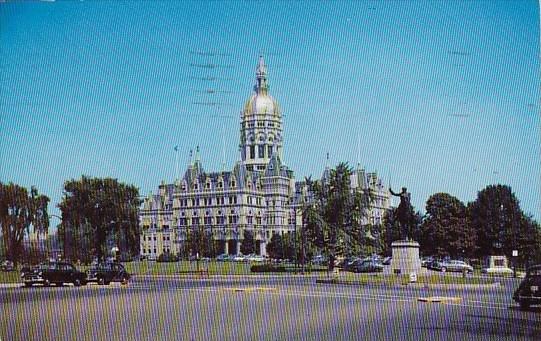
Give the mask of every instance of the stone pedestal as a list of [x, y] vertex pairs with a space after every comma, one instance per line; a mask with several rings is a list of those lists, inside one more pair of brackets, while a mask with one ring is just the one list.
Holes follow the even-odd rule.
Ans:
[[412, 240], [399, 240], [392, 243], [392, 258], [390, 266], [384, 267], [384, 274], [394, 274], [409, 275], [413, 273], [417, 275], [426, 273], [426, 269], [422, 268], [419, 256], [419, 243]]

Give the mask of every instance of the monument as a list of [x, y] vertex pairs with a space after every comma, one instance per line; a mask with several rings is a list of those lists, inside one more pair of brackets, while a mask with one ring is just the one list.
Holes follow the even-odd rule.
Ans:
[[407, 188], [403, 187], [401, 193], [395, 193], [389, 188], [390, 193], [394, 196], [400, 197], [400, 203], [396, 211], [396, 216], [399, 223], [399, 239], [391, 243], [392, 251], [392, 257], [390, 265], [384, 269], [384, 274], [396, 274], [409, 275], [413, 278], [416, 278], [418, 274], [425, 273], [426, 269], [422, 268], [419, 256], [419, 243], [411, 239], [415, 219], [411, 202], [411, 194], [407, 192]]

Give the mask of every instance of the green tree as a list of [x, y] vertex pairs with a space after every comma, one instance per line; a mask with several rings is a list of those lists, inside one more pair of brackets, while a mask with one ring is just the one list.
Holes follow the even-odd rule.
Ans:
[[245, 230], [244, 233], [244, 238], [241, 244], [240, 248], [240, 252], [245, 255], [251, 254], [255, 252], [255, 242], [253, 234], [251, 231]]
[[296, 252], [295, 247], [295, 238], [296, 238], [294, 233], [288, 233], [283, 235], [277, 234], [273, 234], [269, 243], [267, 243], [266, 250], [269, 257], [276, 259], [285, 259], [294, 260], [295, 258], [300, 256], [299, 252]]
[[202, 226], [193, 226], [188, 233], [186, 242], [187, 250], [188, 255], [195, 256], [199, 255], [199, 257], [215, 257], [217, 250], [217, 244], [214, 240], [213, 235], [210, 231], [205, 230]]
[[49, 198], [44, 195], [40, 195], [35, 187], [31, 187], [30, 194], [26, 188], [11, 183], [5, 184], [0, 181], [0, 226], [2, 234], [2, 239], [6, 252], [7, 258], [17, 263], [23, 250], [23, 241], [25, 234], [29, 233], [32, 228], [34, 232], [41, 233], [47, 232], [49, 225], [49, 219], [47, 209]]
[[511, 238], [511, 243], [513, 243], [513, 248], [518, 251], [518, 259], [519, 265], [527, 266], [541, 263], [541, 226], [530, 216], [524, 215], [521, 220], [520, 229], [519, 233]]
[[270, 258], [277, 259], [282, 259], [283, 257], [283, 243], [282, 238], [280, 234], [273, 234], [269, 243], [267, 243], [266, 247], [266, 251]]
[[339, 163], [336, 168], [331, 170], [329, 176], [321, 181], [313, 181], [307, 177], [306, 182], [310, 196], [303, 213], [306, 237], [308, 241], [323, 252], [329, 258], [329, 271], [334, 265], [334, 261], [337, 256], [351, 254], [364, 241], [360, 236], [366, 235], [361, 222], [372, 199], [369, 192], [352, 190], [350, 180], [352, 172], [347, 163]]
[[85, 239], [92, 244], [92, 249], [83, 251], [103, 258], [107, 253], [106, 247], [108, 238], [114, 238], [122, 253], [137, 254], [139, 251], [139, 240], [138, 211], [140, 202], [138, 189], [134, 186], [121, 183], [117, 179], [107, 178], [94, 178], [83, 176], [78, 180], [72, 179], [64, 183], [64, 191], [62, 201], [59, 205], [62, 215], [62, 234], [60, 238], [64, 244], [64, 248], [68, 248], [67, 241], [76, 243], [71, 249], [81, 250], [81, 246], [86, 244], [81, 242], [81, 238]]
[[477, 234], [478, 256], [484, 256], [498, 254], [503, 254], [511, 257], [512, 250], [520, 247], [529, 228], [526, 218], [520, 207], [519, 202], [509, 186], [501, 185], [491, 185], [478, 192], [477, 199], [473, 202], [469, 203], [467, 211], [471, 227]]
[[474, 255], [476, 243], [476, 237], [475, 230], [472, 230], [467, 221], [466, 206], [457, 198], [446, 193], [436, 193], [429, 197], [426, 204], [426, 213], [421, 228], [421, 237], [420, 242], [423, 253], [428, 255], [449, 256], [456, 258], [462, 256], [466, 256], [470, 257]]

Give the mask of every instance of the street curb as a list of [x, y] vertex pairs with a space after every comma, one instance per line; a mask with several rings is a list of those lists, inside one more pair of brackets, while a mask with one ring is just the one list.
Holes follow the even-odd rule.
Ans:
[[392, 284], [382, 283], [357, 283], [349, 281], [344, 281], [329, 279], [317, 279], [315, 283], [324, 284], [332, 284], [345, 285], [365, 287], [380, 287], [399, 288], [412, 287], [426, 289], [446, 289], [450, 290], [455, 289], [491, 289], [500, 287], [500, 283], [498, 282], [487, 284], [426, 284], [414, 283], [400, 284], [396, 283]]
[[[242, 279], [256, 279], [275, 278], [286, 279], [292, 276], [288, 275], [231, 275], [214, 275], [186, 274], [182, 274], [159, 275], [144, 275], [132, 274], [132, 277], [141, 278], [155, 278], [178, 279], [233, 279], [237, 280]], [[303, 278], [316, 277], [317, 275], [304, 274], [306, 275], [294, 275], [293, 278]]]

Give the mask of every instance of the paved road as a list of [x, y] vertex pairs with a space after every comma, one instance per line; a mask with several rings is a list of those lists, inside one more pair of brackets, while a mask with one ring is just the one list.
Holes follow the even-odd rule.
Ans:
[[[324, 340], [386, 339], [411, 340], [468, 339], [537, 339], [541, 334], [541, 308], [536, 308], [526, 312], [520, 311], [511, 299], [511, 293], [517, 284], [516, 280], [504, 280], [499, 288], [467, 289], [427, 289], [409, 286], [385, 287], [316, 284], [313, 277], [264, 276], [245, 279], [238, 277], [232, 281], [227, 278], [197, 279], [182, 279], [167, 277], [138, 277], [127, 286], [115, 285], [105, 287], [94, 285], [78, 288], [68, 286], [64, 287], [6, 288], [0, 289], [0, 339], [5, 340], [97, 340], [105, 339], [150, 340]], [[444, 303], [422, 303], [418, 297], [446, 296], [461, 299]]]

